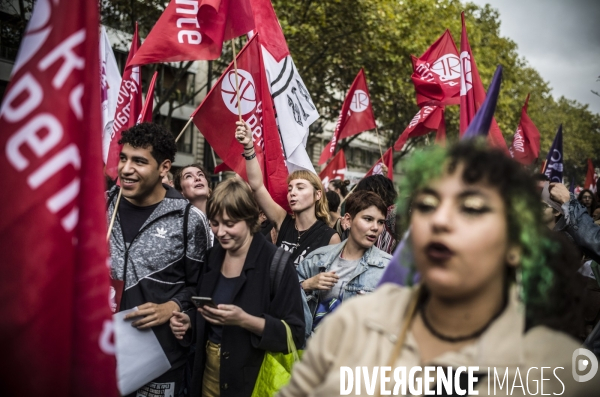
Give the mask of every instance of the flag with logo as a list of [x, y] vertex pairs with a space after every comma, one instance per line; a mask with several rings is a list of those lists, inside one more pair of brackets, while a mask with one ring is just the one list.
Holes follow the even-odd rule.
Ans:
[[538, 158], [540, 149], [540, 134], [537, 128], [527, 113], [528, 104], [530, 96], [529, 93], [522, 108], [521, 117], [519, 124], [513, 138], [513, 142], [510, 148], [510, 152], [512, 157], [519, 162], [525, 165], [530, 165]]
[[[476, 63], [472, 53], [468, 38], [463, 11], [461, 14], [462, 28], [460, 48], [461, 74], [460, 103], [460, 122], [459, 135], [462, 137], [471, 123], [486, 97], [486, 93], [479, 75]], [[506, 144], [501, 131], [493, 117], [488, 135], [488, 141], [491, 146], [499, 148], [509, 154]]]
[[546, 159], [544, 173], [549, 178], [550, 182], [554, 182], [563, 183], [563, 151], [562, 128], [562, 123], [559, 127], [553, 142]]
[[595, 172], [593, 164], [591, 159], [589, 157], [587, 160], [588, 169], [587, 170], [586, 178], [584, 186], [584, 189], [588, 189], [592, 191], [592, 192], [596, 192], [596, 183]]
[[424, 135], [432, 131], [437, 131], [436, 140], [437, 143], [443, 143], [445, 140], [445, 131], [444, 108], [445, 107], [431, 106], [426, 105], [417, 112], [407, 127], [399, 137], [393, 147], [395, 151], [401, 151], [408, 139]]
[[156, 70], [152, 78], [147, 92], [145, 101], [141, 111], [138, 118], [137, 124], [146, 122], [150, 123], [152, 122], [154, 95], [155, 85], [158, 73]]
[[164, 12], [156, 23], [132, 61], [133, 65], [142, 65], [152, 63], [203, 60], [213, 60], [219, 58], [222, 50], [223, 42], [245, 34], [255, 28], [252, 16], [252, 10], [249, 0], [171, 0]]
[[113, 180], [117, 179], [118, 173], [118, 165], [122, 146], [117, 143], [121, 138], [122, 132], [127, 130], [135, 125], [141, 112], [142, 104], [141, 70], [139, 66], [132, 66], [131, 61], [138, 50], [140, 45], [138, 33], [138, 27], [136, 22], [135, 29], [126, 65], [118, 94], [117, 107], [115, 112], [112, 132], [105, 169], [105, 173]]
[[337, 179], [344, 180], [347, 169], [347, 165], [345, 155], [343, 149], [340, 149], [333, 158], [327, 165], [320, 173], [319, 176], [322, 181], [323, 186], [327, 187], [329, 183], [333, 180]]
[[[242, 117], [252, 130], [252, 136], [258, 160], [263, 172], [265, 186], [275, 201], [284, 208], [288, 208], [287, 197], [287, 177], [288, 173], [276, 124], [273, 105], [263, 65], [259, 41], [260, 35], [255, 35], [240, 52], [237, 58], [239, 93]], [[242, 156], [243, 148], [235, 138], [236, 123], [239, 119], [235, 74], [232, 62], [192, 116], [194, 123], [226, 166], [247, 180], [246, 169], [246, 160]]]
[[[393, 180], [393, 149], [389, 148], [383, 155], [365, 175], [367, 177], [373, 175], [385, 175], [388, 179]], [[384, 173], [383, 165], [387, 166], [387, 174]]]
[[102, 127], [100, 78], [99, 17], [98, 2], [85, 0], [59, 1], [37, 0], [22, 42], [0, 110], [0, 165], [10, 193], [0, 196], [0, 204], [5, 210], [0, 220], [0, 247], [3, 257], [0, 263], [0, 336], [3, 362], [1, 394], [5, 396], [117, 396], [111, 314], [108, 303], [109, 285], [107, 259], [104, 183], [102, 172]]
[[446, 30], [435, 43], [430, 46], [419, 58], [412, 56], [413, 72], [411, 78], [415, 87], [417, 101], [417, 105], [420, 107], [427, 105], [455, 105], [460, 103], [460, 59], [456, 45], [449, 30]]
[[104, 163], [106, 163], [112, 133], [114, 116], [116, 111], [119, 91], [121, 83], [121, 76], [105, 27], [101, 25], [100, 43], [101, 97], [102, 121], [103, 130], [102, 131], [102, 150]]
[[364, 70], [361, 69], [352, 84], [347, 94], [337, 121], [332, 139], [322, 152], [319, 161], [319, 165], [324, 164], [327, 160], [333, 156], [337, 143], [343, 139], [376, 128], [374, 113], [372, 108], [366, 80]]
[[256, 29], [252, 34], [259, 33], [263, 59], [276, 113], [276, 118], [280, 134], [287, 166], [290, 173], [296, 170], [303, 169], [315, 172], [312, 162], [306, 151], [310, 125], [319, 118], [319, 114], [303, 81], [290, 55], [284, 35], [270, 0], [250, 0], [252, 7]]

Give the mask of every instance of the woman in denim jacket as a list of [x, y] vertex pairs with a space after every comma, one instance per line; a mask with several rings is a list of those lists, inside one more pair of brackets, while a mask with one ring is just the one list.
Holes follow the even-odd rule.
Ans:
[[[374, 291], [392, 256], [374, 246], [379, 236], [383, 231], [387, 208], [382, 199], [373, 192], [362, 191], [352, 194], [347, 200], [345, 217], [350, 226], [350, 233], [348, 239], [341, 243], [322, 247], [314, 251], [305, 258], [297, 268], [299, 278], [308, 306], [305, 306], [305, 322], [312, 323], [317, 314], [319, 320], [341, 301], [345, 302], [349, 298]], [[316, 313], [320, 302], [328, 309], [323, 312]]]

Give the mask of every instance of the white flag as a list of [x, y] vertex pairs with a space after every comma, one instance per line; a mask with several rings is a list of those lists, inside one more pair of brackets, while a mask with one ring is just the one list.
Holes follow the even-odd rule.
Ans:
[[309, 130], [309, 126], [318, 119], [319, 115], [307, 89], [294, 64], [290, 54], [277, 63], [274, 57], [262, 46], [264, 63], [277, 116], [277, 122], [289, 173], [302, 169], [316, 173], [306, 150]]
[[121, 82], [121, 76], [119, 70], [106, 30], [102, 25], [100, 39], [100, 64], [101, 78], [101, 98], [102, 120], [103, 131], [102, 134], [102, 146], [104, 163], [106, 164], [113, 126], [114, 116], [116, 111], [118, 95]]

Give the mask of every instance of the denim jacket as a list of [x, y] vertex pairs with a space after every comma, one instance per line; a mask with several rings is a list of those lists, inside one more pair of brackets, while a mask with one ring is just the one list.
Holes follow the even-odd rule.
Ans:
[[563, 204], [564, 218], [556, 224], [554, 230], [566, 232], [583, 253], [597, 262], [600, 262], [600, 226], [595, 224], [593, 220], [589, 215], [586, 208], [578, 201], [571, 192], [570, 201]]
[[[347, 284], [344, 286], [342, 294], [342, 302], [359, 294], [374, 292], [381, 277], [392, 256], [372, 245], [364, 254]], [[338, 257], [348, 241], [346, 240], [338, 244], [325, 246], [312, 252], [297, 266], [297, 270], [300, 283], [322, 272], [328, 272], [334, 260]], [[304, 294], [310, 312], [305, 314], [305, 321], [310, 315], [311, 321], [319, 302], [319, 290], [314, 290], [311, 292]]]

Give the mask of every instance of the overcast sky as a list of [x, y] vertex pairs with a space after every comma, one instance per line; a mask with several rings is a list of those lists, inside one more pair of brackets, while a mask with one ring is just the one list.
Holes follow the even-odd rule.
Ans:
[[593, 95], [590, 90], [600, 91], [600, 82], [596, 81], [600, 75], [600, 0], [469, 0], [481, 6], [489, 4], [500, 12], [501, 28], [501, 36], [509, 38], [518, 44], [518, 54], [527, 60], [532, 67], [536, 69], [549, 84], [556, 99], [561, 95], [588, 105], [593, 112], [600, 113], [600, 97]]

